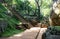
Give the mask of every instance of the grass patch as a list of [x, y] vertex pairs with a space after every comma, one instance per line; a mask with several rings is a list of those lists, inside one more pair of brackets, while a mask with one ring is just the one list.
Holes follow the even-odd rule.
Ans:
[[19, 30], [15, 29], [7, 29], [3, 34], [2, 32], [2, 37], [8, 37], [13, 35], [16, 34], [20, 33], [24, 31], [23, 29]]

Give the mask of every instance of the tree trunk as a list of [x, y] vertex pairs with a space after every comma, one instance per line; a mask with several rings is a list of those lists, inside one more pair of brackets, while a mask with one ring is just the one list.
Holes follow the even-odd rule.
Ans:
[[41, 14], [40, 9], [41, 4], [40, 6], [39, 4], [39, 0], [35, 0], [37, 7], [37, 9], [38, 13], [37, 11], [38, 15], [38, 20], [40, 23], [40, 12]]

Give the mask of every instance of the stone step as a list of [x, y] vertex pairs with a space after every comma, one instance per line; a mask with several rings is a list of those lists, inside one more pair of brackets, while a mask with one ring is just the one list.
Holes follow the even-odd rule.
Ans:
[[21, 39], [35, 39], [35, 38], [37, 35], [40, 29], [39, 27], [35, 27], [33, 28], [32, 28], [28, 30], [25, 31], [21, 37]]
[[41, 28], [38, 36], [37, 39], [42, 39], [42, 36], [45, 31], [46, 33], [47, 28]]

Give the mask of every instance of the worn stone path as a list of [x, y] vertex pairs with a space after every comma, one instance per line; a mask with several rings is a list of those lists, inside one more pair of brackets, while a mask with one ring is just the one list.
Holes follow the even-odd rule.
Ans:
[[34, 27], [30, 29], [28, 29], [22, 33], [18, 34], [15, 35], [10, 37], [4, 38], [0, 38], [1, 39], [42, 39], [42, 35], [46, 30], [47, 28]]

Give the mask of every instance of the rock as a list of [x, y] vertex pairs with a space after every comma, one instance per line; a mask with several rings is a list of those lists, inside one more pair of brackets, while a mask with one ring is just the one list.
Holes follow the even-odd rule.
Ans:
[[60, 26], [60, 1], [58, 0], [54, 2], [53, 1], [53, 6], [51, 11], [49, 21], [50, 21], [50, 25], [56, 26]]
[[48, 27], [47, 31], [43, 34], [43, 37], [46, 39], [60, 39], [60, 35], [57, 34], [60, 34], [60, 33], [55, 30], [55, 27], [50, 27], [52, 26]]
[[46, 39], [60, 39], [60, 35], [49, 35], [51, 36], [47, 36]]

